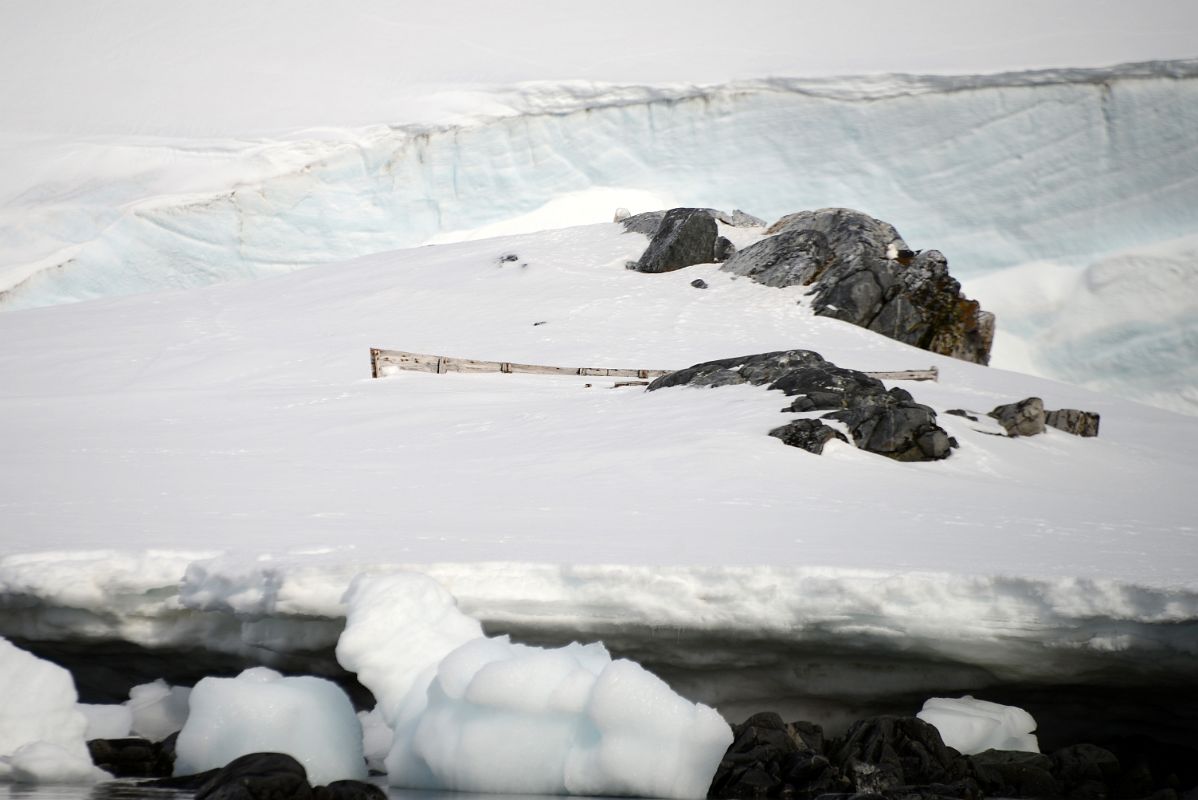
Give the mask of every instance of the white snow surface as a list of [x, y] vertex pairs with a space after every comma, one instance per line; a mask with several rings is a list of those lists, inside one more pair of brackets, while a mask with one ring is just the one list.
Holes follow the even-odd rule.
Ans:
[[[601, 643], [547, 649], [512, 643], [508, 636], [484, 637], [478, 623], [458, 610], [451, 596], [432, 579], [414, 572], [358, 578], [348, 594], [347, 626], [337, 646], [338, 659], [372, 691], [395, 736], [385, 763], [390, 784], [410, 788], [503, 793], [658, 797], [698, 800], [705, 797], [713, 775], [733, 736], [727, 723], [711, 708], [684, 700], [659, 679], [631, 660], [613, 660]], [[457, 638], [461, 643], [447, 650], [446, 644]]]
[[[1046, 260], [1078, 269], [1117, 252], [1135, 252], [1198, 231], [1198, 67], [1189, 60], [1092, 69], [1056, 69], [975, 76], [905, 75], [799, 79], [736, 75], [735, 83], [624, 83], [539, 81], [500, 88], [445, 87], [387, 107], [401, 109], [368, 125], [329, 104], [319, 126], [200, 137], [201, 125], [152, 136], [125, 122], [103, 135], [27, 130], [16, 115], [0, 135], [0, 308], [15, 309], [118, 294], [259, 277], [404, 246], [607, 220], [616, 205], [638, 211], [678, 204], [738, 207], [771, 219], [803, 208], [857, 207], [896, 225], [913, 247], [941, 249], [963, 280]], [[1082, 382], [1191, 413], [1198, 411], [1198, 352], [1187, 324], [1159, 311], [1172, 295], [1160, 280], [1136, 283], [1134, 304], [1120, 291], [1088, 293], [1060, 319], [1006, 306], [1000, 320], [995, 364]], [[1055, 275], [1026, 268], [1017, 274], [1045, 290]], [[1093, 322], [1114, 330], [1113, 337], [1092, 335]], [[1194, 296], [1192, 285], [1163, 281]], [[1117, 338], [1131, 330], [1134, 345]]]
[[176, 741], [175, 775], [187, 775], [222, 767], [240, 756], [258, 752], [278, 752], [290, 755], [302, 763], [313, 786], [345, 779], [360, 780], [366, 777], [361, 726], [346, 692], [330, 681], [312, 676], [285, 677], [263, 666], [245, 670], [235, 678], [204, 678], [197, 683], [189, 696], [190, 713]]
[[[801, 643], [862, 636], [984, 665], [995, 674], [1035, 679], [1065, 675], [1089, 659], [1146, 652], [1157, 665], [1198, 653], [1191, 623], [1198, 615], [1198, 533], [1191, 487], [1198, 478], [1198, 421], [1060, 383], [935, 356], [840, 322], [812, 316], [801, 290], [763, 287], [704, 265], [658, 276], [627, 271], [646, 238], [604, 224], [522, 236], [398, 251], [257, 281], [0, 314], [0, 432], [7, 446], [0, 472], [6, 554], [0, 561], [4, 633], [38, 639], [110, 637], [151, 645], [194, 643], [258, 656], [334, 645], [347, 609], [341, 599], [356, 574], [405, 568], [430, 574], [482, 622], [526, 629], [576, 630], [595, 637], [660, 627], [725, 636], [761, 632]], [[376, 381], [368, 376], [371, 345], [486, 359], [574, 366], [669, 368], [735, 355], [805, 346], [844, 366], [872, 371], [937, 365], [941, 381], [907, 387], [935, 410], [971, 409], [979, 421], [940, 413], [939, 421], [961, 446], [946, 462], [903, 465], [835, 442], [819, 457], [787, 447], [765, 433], [785, 421], [782, 395], [750, 386], [646, 392], [590, 377], [405, 373]], [[1101, 436], [1085, 440], [1054, 430], [1029, 439], [1004, 439], [984, 411], [1033, 394], [1051, 408], [1082, 408], [1102, 414]]]
[[968, 695], [958, 698], [929, 698], [916, 716], [937, 728], [945, 744], [969, 756], [989, 749], [1040, 753], [1038, 742], [1034, 733], [1037, 727], [1035, 719], [1022, 708], [985, 701]]

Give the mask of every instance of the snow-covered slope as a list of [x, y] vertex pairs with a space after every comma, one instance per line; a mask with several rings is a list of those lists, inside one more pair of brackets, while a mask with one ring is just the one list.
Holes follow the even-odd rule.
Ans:
[[[1117, 674], [1134, 683], [1185, 673], [1196, 654], [1198, 543], [1190, 487], [1198, 477], [1196, 420], [1053, 382], [931, 355], [834, 320], [812, 317], [800, 290], [779, 290], [732, 278], [711, 264], [655, 276], [624, 270], [646, 239], [607, 224], [523, 236], [404, 250], [251, 282], [0, 314], [0, 433], [7, 449], [0, 471], [6, 557], [0, 563], [3, 635], [35, 640], [101, 637], [165, 647], [205, 640], [213, 649], [266, 659], [331, 647], [340, 629], [341, 595], [356, 573], [407, 564], [435, 575], [483, 622], [541, 641], [600, 634], [615, 648], [638, 655], [690, 695], [736, 712], [777, 697], [939, 691], [1009, 680], [1038, 682]], [[782, 396], [754, 387], [646, 392], [597, 378], [406, 373], [375, 381], [368, 376], [371, 345], [548, 365], [672, 368], [718, 357], [802, 346], [850, 368], [877, 370], [939, 366], [941, 381], [909, 386], [921, 403], [981, 412], [1028, 395], [1102, 413], [1101, 437], [1083, 440], [1055, 430], [1031, 439], [1003, 439], [992, 422], [941, 414], [940, 422], [962, 445], [947, 462], [905, 465], [834, 443], [822, 457], [789, 448], [764, 434], [784, 420]], [[849, 643], [917, 667], [870, 679], [867, 656], [796, 679], [793, 666], [806, 646], [828, 658]], [[765, 684], [735, 677], [747, 657], [772, 676]]]
[[[1054, 70], [973, 77], [931, 76], [759, 81], [710, 87], [531, 84], [512, 90], [443, 95], [426, 104], [422, 123], [354, 129], [328, 128], [250, 139], [6, 136], [0, 156], [5, 179], [0, 196], [0, 308], [18, 308], [167, 287], [182, 288], [264, 275], [432, 240], [606, 220], [615, 204], [639, 210], [676, 204], [740, 207], [770, 219], [798, 209], [839, 205], [863, 209], [896, 225], [913, 246], [939, 248], [985, 306], [992, 286], [1020, 280], [1044, 294], [1057, 271], [1041, 267], [990, 280], [999, 271], [1032, 262], [1079, 270], [1113, 252], [1137, 250], [1198, 231], [1198, 66], [1188, 60], [1089, 70]], [[1188, 282], [1154, 279], [1137, 288], [1134, 310], [1123, 292], [1088, 293], [1083, 310], [1056, 320], [1050, 334], [1044, 317], [1015, 305], [1002, 310], [997, 364], [1030, 369], [1192, 411], [1198, 352], [1156, 306], [1167, 295], [1193, 292]], [[1093, 328], [1123, 320], [1137, 327], [1137, 357], [1114, 354]], [[1185, 255], [1174, 272], [1193, 273], [1194, 261]]]

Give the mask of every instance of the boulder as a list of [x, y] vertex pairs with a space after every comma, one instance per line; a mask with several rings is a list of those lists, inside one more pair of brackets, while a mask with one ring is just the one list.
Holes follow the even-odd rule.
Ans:
[[931, 408], [908, 400], [896, 400], [892, 402], [861, 406], [827, 414], [825, 418], [837, 419], [847, 425], [857, 447], [903, 462], [939, 460], [949, 457], [953, 443], [947, 433], [936, 424], [936, 414]]
[[777, 713], [765, 712], [754, 715], [741, 724], [733, 726], [734, 739], [717, 769], [709, 793], [711, 798], [751, 798], [780, 797], [813, 798], [821, 795], [846, 793], [852, 789], [821, 751], [810, 746], [812, 741], [822, 742], [822, 730], [811, 723], [784, 723]]
[[730, 240], [723, 236], [719, 236], [716, 240], [713, 252], [713, 261], [717, 263], [725, 262], [737, 252], [737, 248]]
[[704, 280], [700, 279], [694, 279], [690, 284], [693, 288], [702, 289], [708, 288], [708, 284]]
[[832, 439], [838, 439], [847, 442], [847, 438], [840, 432], [818, 420], [810, 419], [798, 419], [770, 431], [769, 435], [781, 440], [784, 444], [806, 450], [817, 455], [822, 453], [825, 444]]
[[679, 208], [666, 212], [645, 251], [634, 267], [638, 272], [653, 273], [668, 272], [696, 264], [713, 262], [718, 231], [714, 218], [703, 209]]
[[1050, 754], [1054, 775], [1063, 789], [1063, 796], [1076, 800], [1104, 800], [1112, 795], [1121, 771], [1119, 760], [1114, 754], [1107, 750], [1092, 744], [1078, 744], [1062, 748]]
[[941, 791], [955, 797], [980, 796], [980, 791], [972, 779], [969, 762], [958, 752], [944, 745], [935, 727], [914, 717], [881, 716], [856, 722], [849, 728], [844, 737], [834, 742], [830, 749], [830, 760], [852, 784], [856, 792], [890, 793], [903, 787], [922, 787], [939, 786]]
[[1045, 432], [1045, 412], [1042, 399], [1036, 397], [1030, 397], [1015, 403], [997, 406], [987, 415], [997, 420], [1011, 437], [1036, 435]]
[[196, 790], [195, 800], [310, 800], [312, 793], [304, 766], [292, 756], [280, 753], [252, 753], [237, 758], [221, 768]]
[[323, 786], [315, 787], [312, 792], [313, 800], [386, 800], [387, 795], [382, 789], [373, 784], [355, 780], [338, 780]]
[[1100, 417], [1098, 413], [1083, 411], [1075, 409], [1060, 409], [1045, 412], [1045, 425], [1076, 435], [1084, 437], [1094, 437], [1098, 436]]
[[162, 744], [135, 737], [115, 739], [96, 739], [86, 742], [93, 764], [118, 778], [134, 777], [139, 778], [164, 777], [171, 775], [174, 763], [173, 740], [171, 749], [164, 748]]
[[994, 331], [995, 317], [961, 294], [959, 283], [949, 275], [945, 257], [938, 251], [912, 252], [893, 226], [861, 212], [842, 208], [828, 208], [786, 215], [767, 230], [769, 237], [733, 255], [720, 268], [771, 286], [810, 285], [815, 296], [812, 306], [818, 315], [834, 317], [930, 351], [984, 364], [988, 362]]
[[1061, 789], [1052, 774], [1053, 762], [1049, 757], [1042, 754], [1022, 751], [987, 750], [967, 758], [972, 765], [975, 778], [986, 796], [1021, 798], [1045, 798], [1061, 796]]

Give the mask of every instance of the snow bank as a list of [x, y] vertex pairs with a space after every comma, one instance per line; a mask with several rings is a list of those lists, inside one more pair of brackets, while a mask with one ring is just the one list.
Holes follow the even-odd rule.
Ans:
[[[374, 692], [395, 730], [393, 746], [385, 761], [390, 784], [405, 787], [505, 793], [617, 795], [704, 798], [714, 772], [732, 737], [729, 727], [714, 710], [682, 700], [663, 682], [633, 662], [612, 659], [602, 644], [545, 649], [510, 643], [508, 637], [485, 638], [475, 622], [456, 610], [448, 593], [427, 577], [412, 574], [358, 578], [350, 592], [346, 631], [337, 653], [348, 670], [364, 664], [358, 678]], [[393, 673], [386, 668], [385, 651], [364, 663], [375, 636], [392, 643], [407, 642]], [[447, 637], [429, 637], [430, 631], [449, 631], [467, 640], [446, 653]], [[434, 661], [412, 659], [422, 642], [430, 642]]]
[[72, 677], [66, 670], [16, 647], [0, 637], [0, 682], [4, 695], [0, 710], [0, 777], [25, 782], [90, 782], [104, 774], [92, 765], [84, 738], [89, 723], [77, 706], [77, 695]]
[[930, 698], [916, 716], [937, 728], [945, 744], [966, 755], [976, 754], [989, 749], [1040, 752], [1035, 732], [1037, 726], [1034, 718], [1021, 708], [980, 700], [968, 695], [958, 698]]
[[222, 767], [237, 757], [255, 752], [279, 752], [291, 755], [303, 764], [314, 786], [342, 779], [365, 779], [361, 726], [344, 691], [328, 680], [308, 676], [284, 677], [269, 668], [249, 668], [233, 679], [205, 678], [197, 684], [190, 695], [190, 714], [177, 739], [175, 774], [182, 775]]

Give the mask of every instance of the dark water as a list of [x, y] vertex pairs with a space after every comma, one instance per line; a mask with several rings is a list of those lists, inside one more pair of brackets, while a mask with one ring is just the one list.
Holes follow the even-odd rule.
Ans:
[[[57, 785], [25, 785], [0, 782], [0, 800], [192, 800], [193, 793], [164, 789], [140, 788], [132, 781], [119, 780], [91, 786]], [[388, 787], [376, 779], [375, 783], [385, 790], [391, 800], [545, 800], [544, 796], [532, 795], [511, 795], [472, 793], [451, 793]]]

